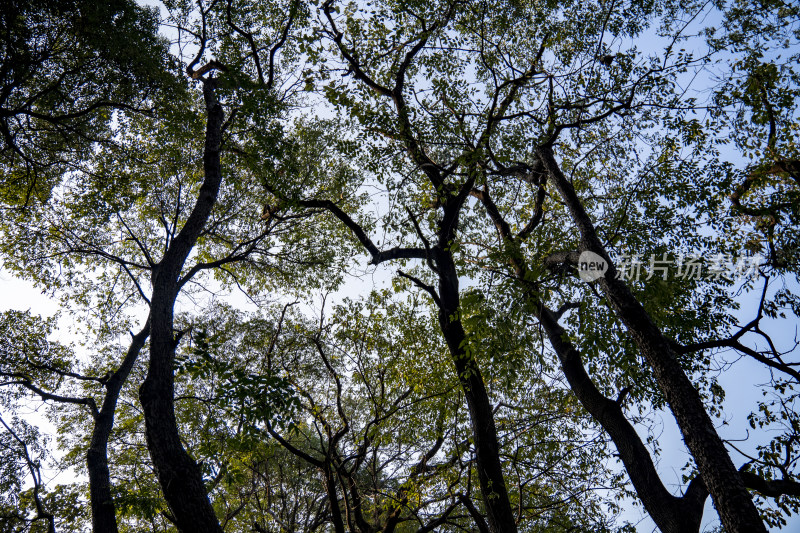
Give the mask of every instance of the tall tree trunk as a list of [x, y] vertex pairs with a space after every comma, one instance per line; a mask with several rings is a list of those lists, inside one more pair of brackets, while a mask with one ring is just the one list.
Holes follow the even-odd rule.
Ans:
[[653, 374], [675, 417], [686, 444], [713, 499], [723, 525], [729, 533], [767, 532], [754, 503], [705, 409], [699, 394], [680, 366], [667, 340], [623, 281], [616, 278], [616, 272], [608, 254], [598, 237], [593, 224], [571, 184], [560, 170], [550, 147], [539, 149], [539, 155], [581, 234], [581, 249], [591, 251], [603, 257], [608, 263], [609, 269], [599, 283], [614, 310], [629, 330], [640, 351], [653, 370]]
[[322, 471], [323, 471], [326, 492], [328, 499], [331, 512], [331, 521], [332, 521], [335, 533], [345, 533], [345, 528], [336, 488], [336, 484], [334, 475], [332, 471], [332, 466], [327, 461]]
[[95, 418], [90, 444], [86, 457], [90, 492], [90, 504], [92, 516], [92, 528], [95, 533], [117, 533], [118, 529], [114, 502], [111, 490], [110, 472], [108, 462], [108, 442], [113, 428], [116, 408], [120, 393], [140, 352], [143, 347], [150, 332], [150, 324], [149, 319], [143, 329], [132, 338], [131, 344], [121, 365], [111, 376], [105, 384], [106, 392], [102, 405]]
[[476, 462], [480, 486], [486, 511], [489, 530], [493, 533], [514, 533], [518, 530], [508, 495], [499, 454], [499, 445], [492, 407], [480, 369], [474, 355], [467, 349], [465, 332], [459, 316], [460, 309], [458, 276], [452, 257], [448, 251], [439, 251], [437, 263], [439, 274], [439, 292], [440, 302], [438, 316], [441, 330], [447, 344], [456, 372], [467, 402], [476, 453]]
[[194, 207], [181, 231], [170, 244], [161, 261], [154, 269], [151, 305], [151, 346], [148, 373], [140, 389], [140, 398], [144, 411], [147, 443], [163, 493], [179, 531], [186, 533], [223, 532], [210, 503], [200, 467], [185, 450], [181, 442], [174, 410], [174, 358], [178, 342], [173, 333], [174, 320], [173, 311], [176, 298], [179, 292], [179, 277], [185, 261], [204, 228], [216, 201], [222, 179], [220, 157], [221, 138], [224, 113], [215, 95], [216, 81], [213, 77], [203, 81], [203, 91], [208, 115], [204, 154], [204, 180]]

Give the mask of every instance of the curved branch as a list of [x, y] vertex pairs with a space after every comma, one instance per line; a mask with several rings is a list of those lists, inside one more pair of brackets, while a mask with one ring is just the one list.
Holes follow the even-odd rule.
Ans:
[[10, 381], [2, 383], [2, 385], [20, 385], [39, 396], [44, 401], [53, 401], [61, 403], [80, 405], [86, 406], [90, 411], [93, 417], [97, 418], [98, 412], [95, 401], [91, 398], [83, 398], [58, 395], [45, 391], [32, 383], [29, 377], [18, 373], [12, 373], [0, 372], [0, 375], [15, 379], [15, 381]]
[[800, 483], [796, 481], [788, 479], [772, 480], [766, 480], [755, 474], [750, 472], [740, 470], [740, 474], [744, 483], [748, 488], [756, 491], [766, 496], [774, 498], [784, 495], [800, 497]]

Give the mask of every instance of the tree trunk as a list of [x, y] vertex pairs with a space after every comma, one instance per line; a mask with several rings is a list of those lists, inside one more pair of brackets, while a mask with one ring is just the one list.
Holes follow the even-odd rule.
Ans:
[[493, 533], [515, 533], [517, 529], [504, 478], [499, 453], [499, 446], [492, 408], [482, 375], [474, 355], [467, 350], [466, 335], [459, 317], [459, 291], [458, 277], [452, 257], [449, 252], [440, 251], [437, 263], [439, 271], [439, 294], [441, 302], [438, 311], [440, 327], [449, 349], [456, 372], [467, 402], [476, 452], [476, 461], [480, 486], [486, 510], [489, 530]]
[[121, 365], [106, 382], [106, 393], [101, 407], [95, 419], [90, 444], [86, 458], [89, 477], [90, 499], [92, 518], [92, 528], [95, 533], [117, 533], [118, 530], [114, 503], [111, 488], [110, 474], [108, 462], [108, 443], [114, 422], [116, 408], [120, 392], [150, 332], [149, 319], [143, 329], [132, 338], [131, 344]]
[[611, 437], [639, 498], [658, 528], [665, 533], [691, 533], [699, 531], [703, 514], [703, 507], [708, 492], [694, 480], [683, 497], [675, 497], [665, 488], [655, 468], [650, 454], [633, 427], [624, 415], [620, 403], [604, 396], [597, 388], [585, 370], [580, 353], [568, 339], [567, 333], [558, 323], [554, 314], [538, 302], [534, 302], [543, 328], [560, 361], [562, 370], [576, 396], [583, 406]]
[[345, 533], [344, 523], [339, 503], [334, 476], [329, 463], [324, 466], [323, 473], [326, 492], [329, 502], [331, 513], [331, 521], [332, 521], [335, 533]]
[[144, 411], [148, 447], [164, 495], [179, 531], [186, 533], [222, 532], [219, 522], [210, 503], [200, 467], [188, 454], [181, 443], [174, 410], [174, 357], [178, 341], [173, 334], [173, 309], [179, 290], [179, 277], [185, 261], [203, 230], [216, 200], [222, 179], [220, 157], [221, 138], [224, 113], [215, 95], [216, 79], [204, 80], [203, 90], [208, 114], [204, 155], [204, 180], [194, 207], [181, 231], [170, 244], [161, 261], [154, 269], [151, 305], [151, 340], [150, 361], [147, 376], [140, 389], [140, 398]]
[[584, 368], [581, 354], [570, 341], [567, 333], [558, 322], [558, 316], [546, 307], [538, 298], [536, 291], [531, 291], [525, 280], [529, 279], [529, 270], [520, 249], [520, 239], [512, 234], [511, 229], [492, 199], [487, 189], [473, 193], [482, 203], [495, 226], [504, 251], [516, 277], [522, 285], [524, 296], [545, 332], [560, 362], [561, 367], [572, 391], [583, 406], [611, 437], [634, 487], [645, 508], [659, 528], [666, 533], [688, 533], [698, 531], [702, 520], [703, 505], [708, 494], [701, 482], [692, 483], [684, 496], [680, 498], [674, 496], [667, 491], [656, 471], [651, 456], [633, 427], [625, 417], [619, 400], [614, 401], [604, 396], [597, 388]]
[[713, 499], [723, 525], [729, 533], [767, 532], [753, 502], [721, 439], [718, 435], [697, 391], [680, 366], [667, 340], [622, 280], [616, 279], [616, 272], [607, 252], [597, 236], [595, 229], [573, 187], [560, 170], [550, 147], [539, 149], [539, 155], [581, 234], [581, 249], [597, 253], [608, 262], [609, 269], [599, 283], [614, 310], [629, 330], [640, 351], [653, 370], [654, 376], [676, 419], [686, 444]]

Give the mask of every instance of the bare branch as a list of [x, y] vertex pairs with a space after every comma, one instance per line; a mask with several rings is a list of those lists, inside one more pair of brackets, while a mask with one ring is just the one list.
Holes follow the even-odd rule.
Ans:
[[435, 289], [431, 286], [423, 282], [419, 279], [402, 271], [403, 270], [397, 270], [398, 275], [412, 281], [415, 285], [424, 290], [431, 296], [438, 308], [442, 308], [442, 303]]

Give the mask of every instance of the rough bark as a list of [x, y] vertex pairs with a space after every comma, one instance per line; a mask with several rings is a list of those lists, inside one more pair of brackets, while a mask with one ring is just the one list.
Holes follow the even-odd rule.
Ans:
[[675, 417], [686, 444], [711, 495], [723, 524], [730, 533], [766, 532], [753, 502], [721, 439], [718, 435], [697, 391], [680, 366], [667, 340], [623, 281], [616, 279], [616, 272], [608, 254], [598, 237], [593, 224], [571, 184], [560, 170], [550, 147], [539, 149], [539, 155], [581, 234], [581, 249], [594, 252], [606, 259], [609, 269], [599, 283], [611, 306], [630, 332], [641, 353], [652, 369], [655, 378]]
[[176, 348], [179, 341], [173, 334], [175, 300], [179, 292], [179, 277], [187, 257], [202, 232], [217, 198], [222, 179], [220, 153], [224, 113], [215, 95], [215, 78], [203, 81], [203, 91], [208, 115], [203, 159], [204, 179], [195, 204], [183, 228], [170, 244], [159, 264], [154, 268], [151, 304], [151, 343], [148, 373], [140, 391], [140, 398], [144, 412], [148, 448], [165, 498], [178, 530], [184, 533], [209, 532], [222, 532], [219, 522], [210, 503], [200, 467], [185, 450], [181, 442], [174, 410], [174, 375], [173, 368]]
[[116, 408], [121, 390], [150, 332], [149, 320], [142, 330], [134, 335], [121, 365], [105, 382], [106, 392], [102, 405], [95, 418], [90, 444], [86, 457], [90, 492], [90, 504], [92, 515], [92, 528], [95, 533], [116, 533], [118, 530], [115, 507], [112, 494], [108, 458], [108, 442], [113, 428]]

